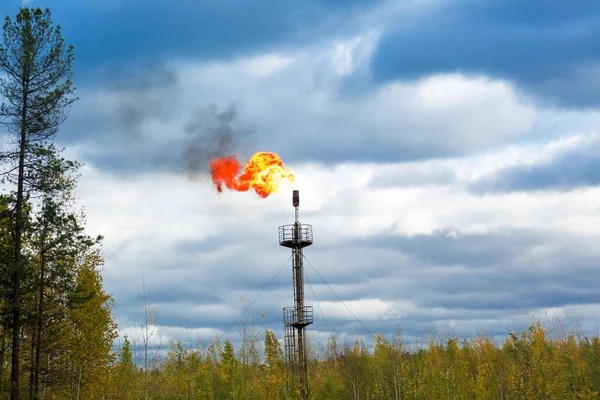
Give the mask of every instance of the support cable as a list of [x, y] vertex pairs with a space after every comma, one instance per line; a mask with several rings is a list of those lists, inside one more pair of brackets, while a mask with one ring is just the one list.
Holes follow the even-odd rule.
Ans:
[[344, 306], [353, 317], [360, 323], [367, 333], [369, 333], [373, 339], [376, 339], [376, 337], [365, 325], [351, 310], [337, 294], [332, 288], [325, 280], [322, 276], [310, 262], [303, 254], [303, 257], [306, 261], [325, 284], [335, 296]]
[[290, 254], [290, 256], [274, 275], [267, 283], [262, 289], [259, 293], [246, 307], [242, 312], [229, 326], [221, 335], [217, 337], [216, 341], [212, 344], [203, 352], [202, 356], [206, 355], [210, 349], [220, 341], [223, 337], [239, 320], [251, 307], [254, 303], [264, 292], [268, 287], [276, 278], [283, 269], [288, 263], [292, 257]]
[[[374, 342], [378, 339], [363, 323], [350, 309], [325, 280], [322, 276], [304, 255], [303, 256], [306, 261], [325, 284], [335, 296], [344, 306], [348, 311], [362, 326], [365, 330], [372, 338]], [[393, 347], [384, 346], [384, 348], [393, 359], [395, 359], [396, 355], [393, 350]], [[312, 291], [312, 286], [309, 281], [309, 285]], [[317, 300], [317, 306], [318, 304], [320, 311], [321, 309], [319, 304]], [[322, 315], [325, 321], [325, 318], [322, 313]], [[314, 296], [314, 290], [313, 293]]]
[[320, 304], [317, 298], [309, 279], [307, 274], [304, 271], [304, 275], [310, 288], [316, 303], [324, 322], [325, 322], [326, 326], [331, 337], [332, 338], [333, 338], [333, 334], [321, 308]]
[[[306, 275], [306, 271], [304, 274], [318, 307], [322, 317], [326, 325], [330, 335], [331, 340], [332, 339], [336, 346], [334, 354], [332, 354], [334, 362], [334, 366], [337, 361], [338, 356], [337, 351], [338, 351], [337, 346], [337, 342], [324, 315], [319, 302], [314, 291], [307, 274]], [[344, 361], [343, 365], [346, 372], [350, 376], [351, 372], [348, 364]]]

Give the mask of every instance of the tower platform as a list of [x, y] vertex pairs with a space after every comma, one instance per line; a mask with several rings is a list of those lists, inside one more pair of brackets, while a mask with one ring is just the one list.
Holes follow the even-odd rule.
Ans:
[[285, 326], [292, 326], [298, 328], [307, 326], [313, 323], [313, 306], [304, 306], [300, 315], [299, 316], [296, 307], [287, 307], [283, 308], [283, 317]]
[[[285, 247], [292, 248], [296, 248], [296, 243], [302, 248], [309, 246], [313, 243], [313, 235], [312, 226], [308, 224], [298, 224], [299, 225], [294, 224], [284, 225], [279, 227], [279, 241], [280, 245]], [[296, 228], [298, 231], [296, 236], [295, 234]]]

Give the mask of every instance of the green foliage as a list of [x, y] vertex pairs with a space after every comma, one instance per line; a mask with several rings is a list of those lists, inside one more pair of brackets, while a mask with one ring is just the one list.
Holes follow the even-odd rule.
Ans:
[[[0, 48], [0, 69], [6, 74], [0, 84], [0, 94], [7, 100], [0, 108], [0, 114], [15, 131], [20, 133], [22, 129], [26, 129], [28, 142], [40, 142], [52, 136], [68, 115], [67, 108], [76, 99], [69, 97], [73, 92], [71, 65], [74, 55], [72, 46], [66, 47], [61, 31], [61, 26], [53, 26], [50, 9], [30, 8], [21, 8], [14, 21], [7, 15], [3, 28], [3, 42]], [[34, 155], [40, 147], [30, 147], [29, 154]]]

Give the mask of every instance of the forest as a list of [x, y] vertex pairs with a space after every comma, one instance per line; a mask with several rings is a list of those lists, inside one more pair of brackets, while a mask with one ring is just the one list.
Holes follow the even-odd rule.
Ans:
[[[363, 336], [339, 344], [335, 333], [323, 343], [309, 340], [308, 359], [309, 399], [341, 399], [403, 400], [415, 399], [600, 399], [600, 337], [582, 336], [576, 326], [567, 328], [558, 317], [552, 324], [535, 320], [525, 329], [512, 331], [500, 344], [482, 333], [467, 340], [446, 332], [433, 333], [421, 343], [405, 344], [400, 328], [389, 339], [377, 334], [373, 337], [373, 346], [367, 347]], [[132, 345], [127, 339], [120, 350], [106, 387], [116, 391], [104, 398], [212, 399], [298, 399], [297, 385], [291, 380], [276, 333], [266, 328], [262, 333], [244, 325], [242, 343], [235, 349], [230, 341], [216, 341], [194, 347], [180, 342], [170, 343], [165, 355], [152, 356], [147, 369], [135, 367], [132, 358]]]
[[[205, 338], [196, 345], [170, 342], [167, 349], [151, 348], [147, 331], [142, 341], [127, 337], [119, 344], [113, 299], [103, 285], [102, 237], [87, 234], [85, 215], [75, 195], [80, 162], [66, 159], [54, 139], [71, 106], [77, 100], [71, 69], [75, 49], [65, 43], [60, 26], [53, 23], [50, 10], [24, 7], [15, 17], [7, 17], [3, 26], [3, 40], [0, 46], [2, 147], [1, 158], [2, 193], [0, 203], [0, 398], [22, 399], [296, 399], [298, 394], [275, 332], [265, 327], [264, 332], [245, 327], [241, 344], [236, 346], [226, 338]], [[400, 329], [391, 337], [376, 335], [367, 341], [362, 337], [339, 343], [334, 334], [324, 343], [308, 339], [308, 384], [310, 399], [457, 399], [600, 399], [600, 337], [583, 335], [576, 327], [566, 328], [559, 320], [552, 328], [534, 320], [526, 330], [509, 332], [501, 344], [482, 334], [465, 340], [455, 335], [431, 336], [418, 345], [405, 344]]]

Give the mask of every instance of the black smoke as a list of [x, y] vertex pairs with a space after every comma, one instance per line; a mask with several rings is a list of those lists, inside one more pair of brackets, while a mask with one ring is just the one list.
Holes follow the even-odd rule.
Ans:
[[252, 128], [242, 126], [237, 119], [238, 112], [236, 106], [232, 104], [220, 111], [216, 105], [212, 104], [206, 107], [198, 109], [184, 127], [185, 136], [183, 156], [185, 169], [191, 178], [195, 178], [204, 175], [208, 172], [208, 164], [211, 158], [229, 156], [236, 153], [243, 159], [249, 158], [249, 151], [251, 146]]

